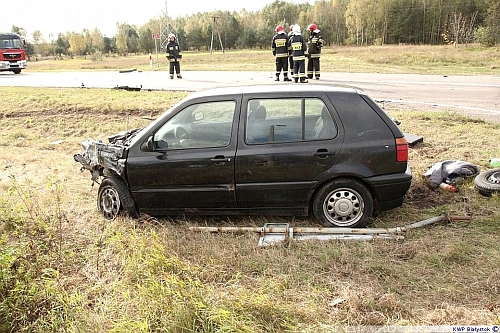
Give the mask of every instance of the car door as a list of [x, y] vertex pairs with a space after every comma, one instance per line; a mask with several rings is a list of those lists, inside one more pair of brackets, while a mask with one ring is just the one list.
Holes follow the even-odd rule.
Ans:
[[[336, 156], [342, 145], [343, 133], [335, 112], [330, 112], [324, 98], [311, 96], [300, 98], [287, 96], [272, 98], [246, 100], [243, 104], [249, 110], [246, 117], [242, 117], [239, 143], [236, 159], [236, 176], [238, 206], [242, 208], [260, 208], [268, 212], [286, 208], [303, 210], [308, 204], [308, 200], [314, 187], [335, 164]], [[257, 117], [259, 122], [252, 123]], [[253, 112], [259, 112], [256, 118]], [[250, 110], [252, 105], [256, 111]]]
[[234, 161], [236, 146], [235, 116], [238, 104], [236, 100], [219, 100], [192, 104], [185, 107], [156, 129], [149, 137], [154, 144], [154, 151], [131, 151], [127, 160], [127, 174], [132, 195], [141, 211], [148, 213], [170, 213], [180, 211], [194, 212], [204, 210], [212, 210], [217, 211], [236, 207], [234, 188]]

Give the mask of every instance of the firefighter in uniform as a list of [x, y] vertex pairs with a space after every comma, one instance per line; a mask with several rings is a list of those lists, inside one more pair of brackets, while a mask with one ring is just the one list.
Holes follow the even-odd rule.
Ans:
[[321, 50], [324, 41], [316, 24], [312, 23], [308, 27], [310, 34], [308, 42], [308, 54], [307, 75], [309, 79], [312, 79], [314, 75], [318, 81], [320, 77], [320, 62]]
[[289, 47], [291, 50], [294, 62], [293, 67], [293, 76], [295, 82], [308, 83], [307, 76], [305, 70], [305, 60], [308, 53], [307, 49], [307, 45], [302, 35], [301, 34], [300, 25], [296, 24], [292, 27], [293, 34], [289, 40]]
[[276, 77], [275, 81], [279, 81], [281, 71], [283, 71], [284, 81], [292, 81], [288, 76], [288, 36], [285, 32], [283, 25], [278, 25], [275, 29], [276, 34], [273, 36], [271, 46], [273, 55], [275, 56], [276, 62]]
[[182, 58], [182, 56], [179, 44], [176, 39], [175, 35], [171, 32], [168, 36], [169, 43], [166, 46], [166, 51], [167, 55], [166, 56], [170, 64], [169, 71], [170, 75], [170, 79], [174, 79], [174, 71], [176, 74], [177, 78], [182, 79], [180, 71], [180, 61]]

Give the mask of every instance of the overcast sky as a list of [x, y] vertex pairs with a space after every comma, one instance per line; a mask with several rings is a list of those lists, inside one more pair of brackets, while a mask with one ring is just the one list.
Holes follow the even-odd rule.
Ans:
[[[216, 10], [239, 11], [244, 9], [248, 11], [258, 11], [275, 0], [250, 0], [246, 1], [236, 0], [170, 0], [166, 2], [162, 0], [84, 0], [80, 1], [70, 0], [22, 0], [18, 3], [9, 2], [4, 4], [0, 20], [0, 32], [10, 32], [13, 25], [26, 29], [29, 40], [34, 30], [40, 30], [44, 39], [49, 40], [50, 33], [56, 38], [59, 33], [74, 32], [81, 32], [85, 29], [92, 30], [97, 27], [106, 37], [113, 37], [116, 33], [116, 22], [134, 25], [141, 26], [153, 18], [158, 18], [167, 10], [170, 17], [174, 18], [199, 13], [208, 12]], [[300, 3], [307, 2], [313, 4], [315, 0], [286, 0], [287, 2]]]

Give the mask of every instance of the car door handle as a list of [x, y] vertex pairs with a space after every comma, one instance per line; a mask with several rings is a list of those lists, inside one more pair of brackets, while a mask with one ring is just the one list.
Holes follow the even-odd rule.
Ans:
[[213, 158], [210, 161], [217, 164], [224, 164], [226, 162], [231, 162], [231, 158], [227, 158], [221, 155], [220, 155]]
[[317, 156], [319, 158], [327, 158], [328, 156], [335, 155], [335, 152], [329, 152], [328, 149], [324, 148], [325, 149], [318, 149], [314, 156]]

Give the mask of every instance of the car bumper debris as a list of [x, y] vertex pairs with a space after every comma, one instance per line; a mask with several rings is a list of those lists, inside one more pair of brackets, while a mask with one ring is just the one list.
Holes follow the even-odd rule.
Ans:
[[422, 227], [444, 221], [450, 223], [454, 221], [471, 221], [473, 216], [451, 216], [447, 214], [442, 215], [399, 227], [389, 228], [336, 228], [292, 227], [287, 223], [267, 223], [262, 227], [190, 227], [189, 230], [194, 231], [204, 231], [214, 233], [225, 232], [234, 233], [255, 232], [260, 234], [258, 246], [267, 246], [294, 240], [331, 240], [354, 241], [368, 241], [376, 239], [404, 240], [403, 233], [409, 230]]

